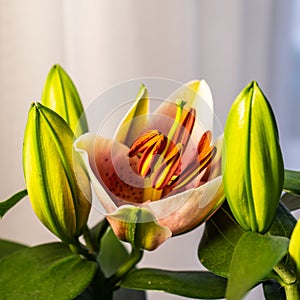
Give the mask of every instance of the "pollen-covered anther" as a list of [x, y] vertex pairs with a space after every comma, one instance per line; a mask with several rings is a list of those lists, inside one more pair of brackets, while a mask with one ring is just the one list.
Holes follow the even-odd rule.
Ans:
[[142, 154], [147, 148], [152, 146], [153, 145], [158, 141], [162, 139], [162, 136], [164, 136], [160, 131], [156, 130], [151, 130], [147, 131], [136, 139], [131, 146], [129, 152], [129, 157], [132, 157], [136, 155]]
[[153, 177], [152, 184], [153, 188], [160, 190], [163, 189], [169, 185], [174, 179], [174, 176], [176, 179], [178, 172], [179, 174], [178, 169], [180, 168], [181, 164], [181, 157], [183, 150], [183, 145], [181, 144], [176, 144], [172, 149], [167, 155], [162, 163], [159, 167], [155, 172]]
[[145, 177], [149, 175], [157, 160], [159, 155], [163, 152], [167, 144], [167, 137], [163, 134], [156, 130], [152, 130], [146, 132], [134, 141], [129, 151], [129, 157], [132, 157], [136, 155], [141, 155], [138, 163], [137, 170], [141, 176]]
[[205, 156], [206, 151], [211, 148], [210, 143], [211, 145], [212, 135], [211, 131], [206, 131], [202, 136], [198, 144], [197, 149], [198, 154], [199, 154], [203, 153]]
[[188, 165], [181, 173], [172, 183], [172, 188], [177, 189], [182, 187], [189, 183], [206, 169], [210, 166], [216, 154], [217, 150], [216, 146], [210, 146], [212, 133], [209, 130], [202, 135], [197, 148], [198, 152], [198, 155], [192, 159]]
[[177, 129], [172, 139], [175, 144], [182, 143], [180, 144], [187, 145], [188, 142], [192, 132], [195, 122], [195, 115], [196, 113], [194, 108], [189, 108], [191, 109], [184, 109], [180, 120], [180, 124]]

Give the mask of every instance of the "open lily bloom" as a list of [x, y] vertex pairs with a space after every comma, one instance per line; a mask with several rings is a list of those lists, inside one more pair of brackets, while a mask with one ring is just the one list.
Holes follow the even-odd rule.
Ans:
[[[189, 231], [209, 218], [224, 200], [220, 163], [221, 149], [219, 143], [212, 144], [213, 106], [211, 92], [205, 81], [191, 81], [177, 90], [157, 107], [153, 113], [149, 112], [149, 98], [146, 88], [142, 86], [136, 99], [131, 108], [120, 123], [113, 139], [109, 139], [89, 133], [83, 135], [75, 141], [75, 150], [81, 153], [89, 174], [95, 191], [102, 205], [106, 211], [106, 217], [110, 223], [115, 233], [120, 239], [130, 242], [136, 247], [152, 250], [156, 248], [169, 237]], [[205, 129], [202, 124], [201, 118], [205, 119]]]

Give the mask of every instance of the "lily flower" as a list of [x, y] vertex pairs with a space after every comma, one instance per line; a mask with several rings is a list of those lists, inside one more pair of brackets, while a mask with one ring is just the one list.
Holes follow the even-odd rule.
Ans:
[[[89, 133], [84, 134], [75, 141], [75, 148], [82, 156], [95, 191], [102, 205], [106, 211], [105, 215], [115, 233], [121, 240], [130, 242], [136, 247], [153, 250], [170, 237], [189, 231], [208, 219], [224, 200], [220, 162], [221, 154], [220, 143], [212, 144], [213, 105], [211, 92], [205, 81], [192, 81], [179, 88], [152, 113], [149, 112], [149, 99], [146, 87], [142, 86], [133, 105], [118, 127], [113, 139], [109, 139]], [[204, 129], [201, 120], [209, 127]]]

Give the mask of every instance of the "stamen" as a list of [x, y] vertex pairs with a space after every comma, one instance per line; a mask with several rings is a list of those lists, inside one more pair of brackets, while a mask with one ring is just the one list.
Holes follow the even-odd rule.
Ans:
[[132, 145], [129, 151], [129, 157], [132, 157], [139, 154], [143, 153], [148, 147], [152, 145], [156, 142], [161, 139], [161, 135], [163, 134], [157, 130], [151, 130], [147, 131], [135, 140]]
[[181, 188], [190, 182], [195, 178], [205, 169], [210, 165], [212, 161], [216, 154], [216, 147], [213, 147], [212, 149], [201, 161], [197, 160], [194, 161], [186, 168], [184, 170], [180, 175], [177, 180], [172, 183], [172, 187], [175, 189]]
[[190, 138], [195, 122], [195, 108], [190, 108], [184, 109], [186, 102], [181, 100], [176, 103], [177, 108], [174, 122], [166, 136], [157, 130], [149, 130], [135, 140], [129, 151], [129, 157], [137, 155], [139, 158], [137, 169], [138, 173], [144, 177], [148, 177], [145, 182], [151, 183], [152, 187], [146, 188], [146, 193], [150, 192], [147, 198], [151, 200], [160, 199], [161, 195], [168, 191], [181, 188], [189, 183], [201, 173], [204, 179], [208, 176], [207, 171], [210, 169], [212, 161], [216, 155], [217, 147], [211, 146], [212, 132], [206, 131], [202, 136], [197, 147], [197, 152], [186, 168], [182, 170], [181, 158]]
[[196, 177], [204, 170], [209, 167], [216, 154], [217, 150], [216, 146], [210, 146], [211, 132], [207, 130], [203, 135], [200, 140], [197, 150], [198, 150], [198, 154], [190, 163], [172, 183], [171, 186], [174, 190], [182, 187], [192, 181]]
[[163, 162], [155, 172], [152, 182], [153, 189], [154, 188], [160, 190], [164, 188], [170, 183], [173, 178], [174, 174], [178, 173], [178, 168], [180, 168], [181, 160], [181, 156], [183, 148], [182, 144], [175, 145], [166, 157]]
[[202, 136], [198, 144], [197, 151], [199, 153], [203, 152], [207, 149], [211, 147], [211, 145], [210, 147], [212, 135], [211, 131], [206, 131]]
[[157, 161], [157, 154], [161, 154], [165, 150], [167, 143], [167, 138], [161, 133], [157, 130], [151, 130], [146, 132], [135, 140], [131, 147], [129, 151], [129, 157], [132, 157], [136, 155], [140, 156], [140, 159], [138, 163], [137, 170], [140, 175], [144, 177], [148, 176]]
[[138, 163], [137, 169], [139, 174], [144, 177], [148, 176], [155, 165], [158, 159], [157, 155], [159, 155], [163, 152], [165, 148], [167, 143], [167, 138], [163, 135], [159, 135], [159, 139], [155, 139], [154, 144], [150, 145], [143, 153]]
[[184, 146], [187, 145], [193, 129], [195, 121], [195, 110], [194, 108], [190, 108], [189, 110], [184, 109], [186, 110], [183, 111], [179, 126], [178, 126], [173, 138], [174, 145], [180, 143], [184, 145]]

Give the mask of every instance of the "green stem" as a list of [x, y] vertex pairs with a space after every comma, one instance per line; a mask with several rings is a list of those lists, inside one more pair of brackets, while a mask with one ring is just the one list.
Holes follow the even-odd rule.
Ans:
[[69, 247], [73, 253], [82, 255], [86, 257], [86, 258], [90, 260], [94, 261], [98, 260], [97, 259], [93, 252], [92, 254], [85, 246], [83, 246], [78, 240], [72, 244], [69, 244]]
[[83, 230], [83, 235], [87, 248], [92, 252], [96, 252], [97, 247], [96, 243], [93, 239], [91, 235], [91, 233], [87, 225], [86, 225]]
[[300, 300], [299, 287], [299, 283], [295, 275], [287, 268], [285, 264], [281, 263], [278, 264], [278, 265], [274, 267], [274, 271], [278, 274], [281, 279], [280, 285], [284, 287], [286, 295], [286, 299], [289, 300]]
[[138, 248], [133, 248], [131, 253], [126, 262], [122, 265], [119, 268], [116, 272], [116, 273], [111, 276], [108, 280], [108, 281], [111, 286], [115, 286], [121, 279], [123, 277], [133, 268], [134, 268], [137, 263], [142, 259], [143, 254], [143, 250], [142, 250]]
[[288, 300], [299, 300], [300, 298], [300, 292], [299, 285], [296, 283], [292, 285], [288, 285], [283, 288], [285, 288], [286, 298]]
[[99, 252], [101, 244], [101, 240], [103, 236], [106, 232], [109, 226], [110, 226], [107, 220], [108, 219], [104, 219], [101, 227], [100, 227], [96, 237], [96, 241], [97, 249], [96, 247], [97, 252]]

